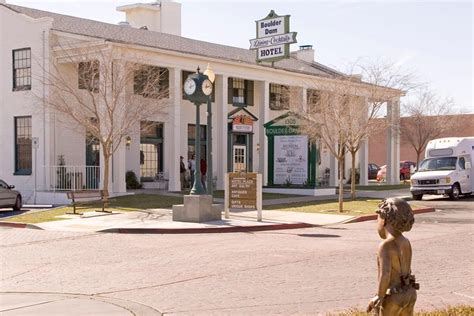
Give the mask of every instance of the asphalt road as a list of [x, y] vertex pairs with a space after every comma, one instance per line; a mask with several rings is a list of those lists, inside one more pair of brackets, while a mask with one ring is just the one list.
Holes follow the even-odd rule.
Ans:
[[[375, 254], [379, 241], [374, 222], [359, 223], [307, 229], [269, 232], [195, 235], [144, 235], [92, 234], [40, 231], [25, 229], [0, 229], [0, 305], [4, 306], [8, 299], [6, 292], [64, 295], [80, 295], [94, 299], [137, 304], [166, 314], [187, 315], [249, 315], [284, 314], [315, 315], [354, 308], [363, 308], [376, 290], [376, 267]], [[437, 212], [417, 215], [414, 229], [405, 235], [412, 241], [413, 257], [412, 269], [421, 285], [416, 306], [417, 310], [438, 308], [459, 304], [474, 305], [474, 254], [473, 249], [474, 217], [474, 197], [454, 202], [441, 198], [425, 200], [415, 203], [438, 208]], [[14, 311], [19, 314], [29, 309], [25, 306]], [[1, 315], [16, 314], [9, 310]]]

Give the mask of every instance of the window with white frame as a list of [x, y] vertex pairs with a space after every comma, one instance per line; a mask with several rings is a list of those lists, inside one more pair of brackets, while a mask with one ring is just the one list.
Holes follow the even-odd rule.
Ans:
[[313, 113], [320, 113], [322, 104], [321, 103], [321, 92], [317, 90], [313, 89], [307, 89], [307, 105], [308, 112]]
[[31, 90], [31, 48], [24, 48], [22, 49], [17, 49], [12, 51], [13, 65], [13, 91]]
[[31, 175], [32, 171], [32, 120], [31, 116], [26, 116], [22, 117], [14, 117], [15, 141], [15, 175]]
[[94, 92], [99, 92], [99, 84], [100, 72], [99, 68], [100, 64], [98, 60], [82, 62], [78, 63], [78, 88], [84, 90], [88, 90]]
[[289, 87], [284, 85], [270, 83], [269, 91], [270, 95], [269, 97], [270, 103], [269, 105], [271, 110], [288, 110], [289, 108]]
[[254, 99], [254, 82], [250, 80], [247, 80], [239, 78], [228, 78], [228, 103], [237, 106], [253, 106], [254, 102], [253, 97]]
[[169, 97], [169, 73], [168, 69], [156, 66], [146, 65], [142, 65], [138, 69], [134, 71], [134, 94], [142, 95], [143, 97], [160, 99]]

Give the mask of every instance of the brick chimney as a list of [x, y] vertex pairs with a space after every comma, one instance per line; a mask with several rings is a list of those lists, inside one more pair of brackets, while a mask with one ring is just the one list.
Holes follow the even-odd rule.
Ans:
[[312, 45], [301, 45], [303, 46], [299, 46], [299, 50], [294, 52], [291, 52], [291, 56], [303, 61], [310, 63], [314, 62], [315, 54], [315, 52]]
[[134, 28], [145, 28], [151, 31], [160, 32], [174, 35], [181, 36], [181, 4], [170, 0], [163, 0], [150, 3], [138, 3], [116, 7], [117, 11], [124, 12], [126, 13], [126, 21]]

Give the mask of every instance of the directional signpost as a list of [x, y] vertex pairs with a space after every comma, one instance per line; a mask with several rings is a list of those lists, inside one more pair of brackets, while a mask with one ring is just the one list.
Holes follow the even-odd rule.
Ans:
[[272, 9], [268, 16], [263, 19], [256, 22], [256, 30], [257, 38], [250, 40], [250, 50], [257, 50], [257, 62], [274, 62], [282, 59], [289, 58], [290, 54], [289, 45], [297, 42], [296, 39], [297, 32], [289, 32], [289, 19], [290, 15], [278, 16]]
[[257, 220], [262, 221], [262, 181], [261, 174], [253, 173], [242, 173], [238, 172], [236, 173], [230, 173], [226, 174], [225, 183], [225, 218], [229, 218], [229, 209], [252, 210], [257, 210]]

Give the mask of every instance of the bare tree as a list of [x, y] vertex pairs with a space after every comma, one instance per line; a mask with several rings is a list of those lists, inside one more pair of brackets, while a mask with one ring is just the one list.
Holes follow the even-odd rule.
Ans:
[[343, 94], [339, 93], [338, 85], [342, 83], [333, 82], [332, 89], [326, 90], [311, 90], [308, 94], [308, 111], [303, 115], [311, 122], [302, 128], [305, 133], [307, 133], [311, 141], [315, 142], [320, 141], [328, 148], [330, 152], [336, 159], [340, 167], [338, 178], [340, 179], [339, 184], [339, 212], [343, 212], [343, 184], [342, 179], [344, 175], [344, 171], [342, 167], [346, 151], [345, 143], [347, 139], [347, 132], [346, 127], [347, 123], [344, 113], [350, 99]]
[[351, 188], [352, 198], [355, 198], [355, 191], [356, 171], [355, 162], [356, 154], [371, 133], [378, 133], [389, 125], [386, 120], [376, 120], [382, 113], [386, 102], [403, 94], [402, 89], [410, 86], [412, 75], [403, 73], [393, 65], [379, 65], [375, 63], [357, 63], [352, 68], [352, 74], [356, 69], [359, 74], [341, 75], [332, 81], [314, 82], [308, 96], [308, 112], [303, 114], [313, 123], [306, 127], [306, 132], [315, 140], [320, 139], [339, 163], [339, 211], [343, 212], [343, 193], [344, 163], [346, 151], [351, 153]]
[[417, 92], [412, 100], [403, 104], [403, 111], [408, 117], [403, 120], [403, 125], [401, 129], [401, 136], [402, 140], [410, 145], [416, 153], [416, 161], [417, 167], [420, 160], [420, 157], [424, 151], [429, 141], [444, 135], [448, 134], [455, 124], [455, 117], [447, 114], [453, 114], [454, 102], [450, 99], [443, 99], [439, 97], [431, 91], [427, 89], [422, 89]]
[[56, 44], [51, 48], [52, 56], [49, 69], [45, 69], [46, 75], [43, 81], [50, 91], [49, 97], [45, 101], [45, 106], [65, 119], [66, 126], [82, 133], [86, 132], [90, 138], [96, 139], [101, 145], [103, 161], [103, 187], [106, 199], [109, 195], [108, 189], [111, 157], [123, 142], [124, 138], [135, 133], [141, 122], [154, 117], [164, 112], [168, 104], [168, 74], [166, 69], [141, 63], [135, 55], [109, 43], [103, 41], [99, 42]]
[[386, 102], [394, 98], [399, 97], [416, 86], [413, 74], [405, 70], [394, 63], [385, 61], [359, 61], [351, 66], [351, 75], [345, 80], [351, 80], [359, 78], [365, 85], [351, 85], [351, 91], [347, 92], [359, 97], [353, 97], [344, 115], [348, 116], [347, 137], [345, 144], [349, 153], [351, 154], [351, 197], [355, 200], [356, 169], [355, 164], [356, 155], [363, 143], [367, 141], [368, 137], [381, 132], [388, 127], [398, 129], [398, 126], [389, 126], [389, 121], [378, 119], [384, 111]]

